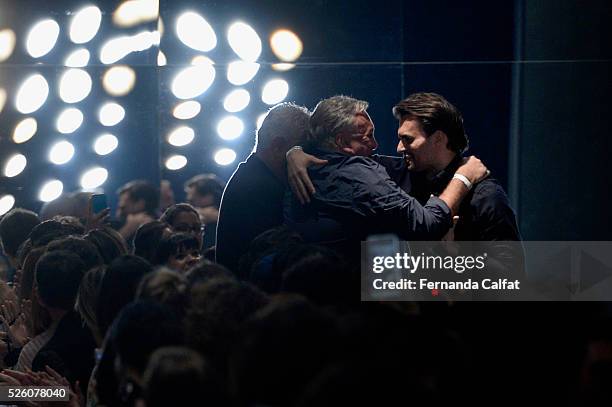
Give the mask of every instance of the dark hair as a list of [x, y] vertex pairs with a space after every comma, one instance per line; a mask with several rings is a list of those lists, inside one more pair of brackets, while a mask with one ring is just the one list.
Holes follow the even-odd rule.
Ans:
[[226, 279], [235, 280], [234, 274], [225, 267], [221, 265], [208, 260], [202, 260], [197, 264], [185, 273], [186, 280], [187, 278], [188, 293], [195, 284], [202, 283], [215, 279]]
[[448, 148], [453, 151], [460, 154], [464, 152], [468, 147], [469, 141], [464, 129], [462, 116], [459, 110], [442, 96], [435, 93], [414, 93], [394, 106], [393, 111], [394, 116], [400, 121], [410, 116], [417, 118], [422, 125], [425, 132], [428, 136], [439, 130], [444, 132], [448, 139]]
[[117, 194], [121, 195], [124, 193], [128, 193], [131, 201], [137, 202], [135, 201], [143, 200], [145, 204], [145, 211], [151, 214], [155, 214], [158, 209], [160, 197], [159, 189], [157, 188], [149, 182], [144, 180], [136, 180], [127, 183], [118, 189]]
[[240, 328], [247, 319], [268, 302], [268, 298], [265, 294], [248, 283], [227, 279], [214, 279], [204, 283], [196, 284], [191, 291], [191, 303], [187, 311], [185, 321], [187, 340], [190, 346], [204, 354], [218, 369], [224, 370], [229, 352], [233, 345], [238, 341]]
[[17, 251], [19, 247], [27, 238], [33, 228], [41, 222], [37, 214], [28, 210], [20, 208], [14, 208], [3, 216], [0, 221], [0, 238], [3, 249], [6, 254], [13, 257], [17, 256]]
[[186, 280], [184, 276], [165, 267], [160, 267], [154, 271], [145, 275], [141, 280], [136, 293], [135, 298], [141, 300], [149, 300], [161, 303], [167, 305], [173, 309], [178, 315], [182, 315], [184, 311], [186, 284]]
[[218, 208], [220, 204], [222, 195], [223, 194], [224, 184], [220, 178], [213, 174], [201, 174], [193, 177], [186, 181], [184, 185], [185, 188], [194, 188], [198, 195], [202, 196], [211, 195], [213, 196], [213, 205]]
[[159, 220], [165, 223], [170, 226], [174, 226], [174, 222], [177, 216], [181, 213], [187, 212], [195, 214], [198, 220], [200, 219], [199, 215], [195, 208], [191, 205], [187, 203], [180, 203], [169, 206], [166, 210], [162, 215]]
[[98, 266], [87, 271], [83, 277], [80, 284], [76, 300], [75, 309], [80, 315], [82, 319], [87, 325], [91, 331], [96, 341], [100, 341], [104, 338], [101, 338], [98, 329], [98, 324], [96, 314], [96, 310], [99, 299], [99, 295], [102, 282], [107, 266]]
[[57, 308], [65, 310], [69, 310], [74, 307], [76, 298], [80, 283], [85, 271], [85, 264], [77, 255], [66, 250], [60, 250], [47, 253], [38, 260], [36, 267], [36, 279], [38, 294], [41, 299], [47, 307]]
[[158, 221], [153, 221], [141, 225], [137, 230], [133, 240], [134, 250], [134, 254], [143, 258], [153, 264], [155, 263], [159, 245], [163, 238], [164, 230], [168, 227], [164, 222]]
[[151, 356], [143, 377], [144, 387], [144, 397], [147, 407], [151, 407], [175, 405], [191, 405], [195, 400], [199, 400], [207, 406], [217, 406], [228, 405], [224, 402], [220, 383], [214, 370], [196, 351], [183, 347], [165, 347], [156, 350]]
[[138, 256], [130, 255], [124, 255], [114, 260], [108, 267], [102, 279], [99, 295], [100, 300], [96, 307], [96, 314], [99, 330], [101, 337], [105, 336], [107, 330], [116, 316], [124, 306], [133, 300], [139, 283], [142, 277], [152, 270], [152, 266], [146, 261]]
[[184, 251], [195, 250], [199, 250], [199, 244], [197, 239], [193, 235], [184, 233], [176, 233], [162, 240], [159, 245], [155, 264], [159, 264], [161, 265], [166, 264], [170, 257]]
[[122, 236], [112, 228], [106, 227], [101, 228], [92, 230], [85, 235], [84, 239], [92, 243], [98, 250], [105, 264], [110, 264], [115, 258], [128, 253], [127, 244]]
[[30, 233], [29, 238], [32, 244], [32, 248], [35, 248], [45, 246], [53, 240], [72, 235], [80, 235], [84, 233], [84, 228], [70, 223], [65, 223], [58, 220], [46, 220], [35, 226]]
[[183, 341], [182, 328], [180, 322], [169, 308], [161, 304], [149, 301], [136, 301], [123, 308], [112, 328], [112, 339], [123, 366], [135, 369], [142, 375], [150, 356], [157, 348], [172, 345], [180, 345]]
[[85, 267], [84, 272], [93, 267], [101, 265], [104, 263], [103, 259], [95, 245], [81, 237], [73, 236], [70, 236], [50, 242], [47, 247], [47, 252], [50, 252], [60, 250], [67, 250], [79, 256], [84, 263]]

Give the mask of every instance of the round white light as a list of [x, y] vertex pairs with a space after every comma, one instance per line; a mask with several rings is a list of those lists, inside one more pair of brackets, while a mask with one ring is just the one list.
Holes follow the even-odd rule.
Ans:
[[184, 146], [192, 142], [195, 136], [195, 132], [192, 128], [185, 126], [180, 126], [171, 132], [168, 137], [168, 141], [171, 145], [179, 147]]
[[197, 97], [206, 91], [213, 83], [215, 76], [215, 70], [213, 66], [209, 64], [205, 64], [203, 65], [191, 66], [183, 69], [173, 79], [171, 86], [172, 93], [179, 99], [189, 99]]
[[82, 112], [78, 109], [74, 108], [67, 108], [59, 114], [56, 124], [57, 130], [61, 133], [67, 134], [75, 131], [81, 126], [84, 117]]
[[76, 103], [86, 98], [91, 91], [92, 85], [92, 81], [90, 75], [85, 71], [81, 69], [76, 69], [68, 69], [61, 77], [59, 85], [59, 95], [62, 100], [67, 103]]
[[60, 29], [59, 25], [53, 19], [46, 19], [33, 26], [27, 36], [26, 43], [26, 51], [34, 58], [39, 58], [49, 53], [56, 43], [59, 35]]
[[108, 171], [101, 167], [95, 167], [85, 172], [82, 176], [80, 182], [82, 188], [88, 190], [96, 188], [100, 186], [107, 180], [108, 176]]
[[288, 83], [285, 80], [279, 79], [268, 81], [264, 87], [262, 91], [262, 101], [269, 105], [273, 105], [278, 103], [282, 101], [287, 97], [289, 89]]
[[39, 195], [39, 199], [44, 202], [49, 202], [54, 200], [58, 198], [62, 194], [63, 190], [63, 183], [58, 180], [54, 180], [48, 182], [44, 184], [40, 191]]
[[74, 155], [75, 150], [73, 145], [66, 141], [60, 141], [53, 145], [49, 153], [49, 159], [53, 164], [60, 165], [64, 164], [70, 161]]
[[72, 42], [79, 44], [85, 43], [91, 40], [97, 33], [101, 23], [102, 17], [100, 9], [95, 6], [89, 6], [78, 11], [72, 19], [69, 31], [69, 35]]
[[226, 111], [231, 112], [237, 112], [242, 110], [246, 108], [250, 101], [250, 96], [249, 92], [243, 89], [236, 89], [231, 92], [225, 97], [224, 102], [224, 107]]
[[262, 44], [258, 35], [252, 27], [242, 22], [238, 22], [231, 25], [228, 31], [228, 41], [231, 47], [234, 51], [242, 60], [250, 62], [255, 62], [260, 55], [262, 50]]
[[35, 118], [30, 117], [24, 119], [17, 124], [13, 132], [13, 141], [18, 144], [23, 143], [31, 139], [35, 134], [37, 130], [37, 122]]
[[65, 60], [64, 65], [69, 67], [78, 68], [87, 66], [90, 58], [90, 54], [88, 50], [84, 48], [80, 48], [72, 52], [67, 56]]
[[220, 137], [225, 140], [230, 140], [238, 138], [242, 133], [244, 129], [244, 125], [242, 121], [238, 118], [234, 116], [228, 116], [223, 119], [219, 122], [217, 127], [217, 131]]
[[234, 150], [227, 148], [222, 148], [215, 153], [214, 158], [215, 162], [220, 165], [224, 165], [222, 166], [228, 165], [235, 161], [236, 157], [236, 154]]
[[165, 163], [166, 168], [170, 170], [177, 170], [183, 168], [187, 163], [187, 159], [185, 156], [179, 155], [173, 155], [168, 158]]
[[303, 44], [299, 37], [291, 31], [287, 30], [278, 30], [271, 35], [270, 40], [270, 45], [273, 52], [281, 61], [290, 62], [297, 60], [303, 51]]
[[124, 108], [120, 105], [114, 102], [110, 102], [105, 104], [100, 108], [99, 115], [99, 119], [101, 124], [105, 126], [113, 126], [117, 124], [122, 121], [125, 116], [125, 112]]
[[141, 23], [154, 20], [159, 18], [159, 0], [129, 0], [123, 2], [116, 10], [113, 15], [113, 22], [119, 26], [124, 27], [128, 27], [140, 24]]
[[0, 62], [7, 60], [11, 56], [15, 46], [16, 38], [15, 33], [10, 29], [4, 29], [0, 31]]
[[260, 129], [262, 124], [266, 117], [267, 113], [264, 113], [259, 116], [258, 117], [256, 123], [256, 127], [258, 131]]
[[161, 51], [158, 52], [157, 61], [157, 65], [160, 66], [164, 66], [167, 64], [167, 60], [165, 54]]
[[5, 166], [4, 171], [4, 175], [9, 178], [14, 177], [20, 174], [25, 168], [27, 164], [27, 161], [25, 156], [21, 154], [15, 154], [8, 160]]
[[0, 88], [0, 111], [1, 113], [5, 105], [7, 97], [7, 95], [6, 91], [2, 88]]
[[38, 73], [27, 78], [19, 88], [16, 95], [16, 108], [20, 113], [27, 114], [31, 113], [39, 109], [45, 102], [49, 93], [48, 83], [43, 76]]
[[118, 144], [118, 138], [111, 134], [107, 133], [102, 135], [97, 138], [94, 144], [94, 151], [99, 155], [105, 155], [109, 154], [117, 148]]
[[176, 33], [181, 42], [193, 49], [205, 52], [212, 50], [217, 45], [217, 39], [214, 31], [208, 22], [200, 15], [194, 12], [185, 12], [178, 17], [176, 24]]
[[14, 204], [15, 204], [15, 200], [14, 196], [9, 194], [10, 195], [5, 195], [0, 198], [0, 216], [4, 215], [6, 213], [13, 208]]
[[227, 70], [227, 78], [230, 83], [237, 86], [243, 85], [252, 80], [257, 73], [259, 69], [260, 65], [256, 63], [240, 61], [234, 61], [229, 64]]
[[191, 100], [192, 101], [188, 101], [182, 102], [175, 106], [173, 110], [173, 116], [178, 119], [185, 120], [190, 119], [198, 115], [201, 110], [201, 106], [199, 102]]
[[128, 94], [134, 87], [136, 79], [136, 75], [133, 69], [127, 66], [115, 66], [106, 71], [102, 80], [104, 89], [111, 95], [116, 96], [122, 96]]

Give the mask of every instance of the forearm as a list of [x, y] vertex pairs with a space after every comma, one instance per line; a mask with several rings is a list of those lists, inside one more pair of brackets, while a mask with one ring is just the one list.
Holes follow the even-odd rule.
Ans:
[[451, 211], [451, 214], [454, 216], [458, 213], [459, 207], [462, 201], [468, 193], [469, 191], [465, 184], [461, 181], [457, 179], [452, 179], [447, 186], [444, 191], [440, 194], [439, 198], [447, 204]]

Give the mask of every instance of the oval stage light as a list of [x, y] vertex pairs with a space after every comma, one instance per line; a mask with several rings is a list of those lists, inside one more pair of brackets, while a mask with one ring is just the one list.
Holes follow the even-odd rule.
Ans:
[[218, 124], [217, 129], [218, 134], [222, 139], [227, 140], [232, 140], [238, 138], [242, 133], [244, 129], [244, 125], [242, 121], [238, 118], [234, 116], [227, 116], [221, 120]]
[[12, 209], [15, 203], [15, 199], [13, 195], [8, 194], [1, 197], [0, 198], [0, 216], [4, 215], [6, 213]]
[[182, 14], [178, 17], [176, 24], [176, 30], [177, 36], [182, 43], [191, 48], [203, 52], [207, 52], [215, 48], [217, 41], [216, 35], [213, 29], [206, 19], [197, 13], [189, 11]]
[[57, 42], [60, 30], [58, 23], [51, 19], [46, 19], [35, 24], [29, 32], [26, 41], [26, 50], [31, 57], [35, 58], [39, 58], [50, 52]]
[[246, 108], [250, 101], [250, 96], [249, 92], [243, 89], [237, 89], [232, 91], [225, 97], [224, 102], [224, 109], [229, 112], [233, 113], [238, 112]]
[[63, 183], [58, 180], [53, 180], [44, 184], [41, 189], [39, 193], [39, 200], [45, 202], [49, 202], [54, 200], [58, 198], [62, 194], [63, 190]]
[[183, 120], [191, 119], [199, 114], [201, 110], [201, 106], [199, 102], [191, 100], [189, 101], [182, 102], [175, 106], [173, 110], [173, 116], [178, 119]]
[[15, 177], [21, 173], [25, 168], [27, 164], [27, 158], [22, 154], [15, 154], [7, 160], [4, 169], [4, 175], [9, 178]]
[[171, 85], [171, 91], [178, 99], [192, 99], [204, 93], [213, 83], [215, 76], [215, 70], [213, 66], [209, 64], [202, 64], [204, 65], [190, 66], [178, 72], [178, 73], [174, 78]]
[[173, 155], [168, 158], [165, 163], [166, 168], [170, 170], [177, 170], [182, 168], [186, 166], [187, 162], [187, 158], [181, 155]]
[[269, 105], [274, 105], [283, 101], [287, 97], [289, 89], [288, 83], [284, 80], [280, 79], [271, 80], [266, 83], [262, 91], [262, 101]]
[[67, 108], [61, 112], [57, 119], [56, 126], [57, 130], [61, 133], [66, 134], [72, 133], [78, 129], [81, 125], [83, 121], [84, 117], [83, 113], [79, 109], [75, 108]]
[[20, 121], [15, 127], [13, 134], [13, 141], [18, 144], [26, 142], [32, 138], [35, 134], [37, 130], [37, 123], [36, 119], [32, 117], [28, 117]]
[[65, 164], [71, 160], [74, 155], [75, 150], [73, 145], [66, 141], [60, 141], [52, 146], [49, 152], [49, 159], [52, 163], [57, 165], [61, 165]]
[[218, 149], [214, 156], [214, 159], [217, 164], [224, 166], [228, 165], [234, 162], [236, 158], [236, 154], [234, 150], [227, 148]]
[[43, 76], [38, 73], [27, 78], [22, 84], [18, 90], [16, 96], [16, 108], [20, 113], [27, 114], [32, 113], [39, 109], [45, 102], [49, 93], [48, 83]]
[[94, 167], [83, 174], [80, 181], [81, 187], [86, 190], [89, 190], [97, 188], [103, 184], [107, 180], [108, 176], [108, 172], [105, 168], [99, 167]]
[[92, 80], [90, 76], [86, 71], [81, 69], [71, 68], [64, 73], [60, 79], [59, 86], [59, 95], [62, 100], [67, 103], [76, 103], [81, 101], [87, 97], [91, 91], [92, 85]]
[[88, 6], [78, 11], [71, 20], [69, 31], [69, 36], [72, 42], [78, 44], [82, 44], [88, 42], [94, 38], [100, 27], [102, 16], [100, 9], [95, 6]]
[[228, 41], [230, 46], [241, 59], [248, 62], [255, 62], [260, 56], [262, 49], [262, 45], [261, 40], [255, 30], [248, 24], [241, 22], [236, 22], [229, 27], [228, 32]]
[[100, 108], [99, 113], [99, 120], [101, 124], [108, 127], [113, 126], [117, 124], [123, 120], [125, 116], [125, 109], [120, 105], [114, 102], [110, 102], [105, 104]]
[[118, 146], [118, 139], [113, 135], [109, 133], [105, 133], [97, 138], [94, 143], [94, 151], [99, 155], [105, 155], [109, 154], [115, 150]]

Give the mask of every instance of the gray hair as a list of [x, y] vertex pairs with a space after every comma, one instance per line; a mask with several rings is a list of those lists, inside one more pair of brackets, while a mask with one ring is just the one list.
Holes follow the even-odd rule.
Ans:
[[254, 150], [267, 149], [272, 145], [272, 140], [279, 138], [285, 139], [288, 144], [296, 145], [301, 144], [305, 141], [308, 134], [310, 113], [306, 107], [297, 105], [293, 103], [284, 102], [276, 105], [269, 109], [260, 127], [257, 131], [256, 144]]
[[335, 148], [335, 136], [342, 131], [353, 131], [355, 128], [355, 115], [368, 109], [368, 102], [343, 95], [338, 95], [320, 101], [314, 109], [310, 119], [310, 133], [311, 141], [316, 147]]

